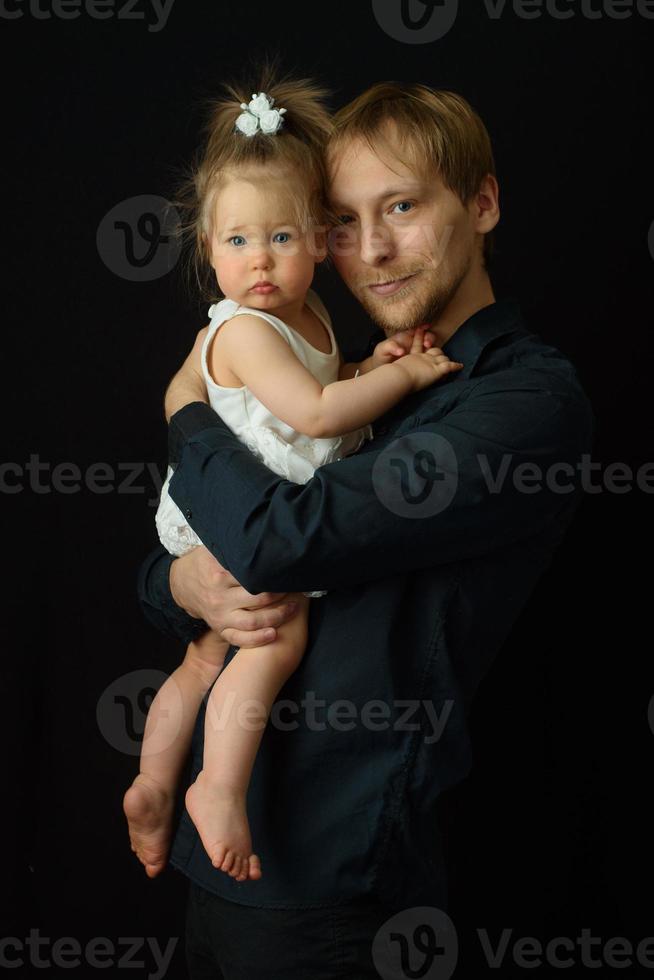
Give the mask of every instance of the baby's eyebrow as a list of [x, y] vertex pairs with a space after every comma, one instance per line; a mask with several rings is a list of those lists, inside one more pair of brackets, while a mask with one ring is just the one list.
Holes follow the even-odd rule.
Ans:
[[231, 225], [225, 225], [224, 230], [227, 232], [231, 232], [250, 229], [258, 227], [258, 226], [251, 224], [245, 224]]
[[258, 225], [249, 224], [243, 225], [230, 225], [220, 230], [222, 234], [230, 234], [244, 230], [262, 230], [265, 232], [269, 232], [276, 228], [285, 227], [294, 227], [293, 222], [289, 220], [280, 220], [280, 221], [268, 224]]

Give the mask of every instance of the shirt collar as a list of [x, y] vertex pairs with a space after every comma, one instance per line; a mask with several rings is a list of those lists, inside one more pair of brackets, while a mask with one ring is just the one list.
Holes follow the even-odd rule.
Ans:
[[452, 360], [462, 362], [465, 367], [458, 372], [457, 377], [470, 377], [485, 348], [495, 339], [517, 332], [525, 333], [526, 330], [519, 305], [514, 299], [506, 299], [491, 304], [479, 310], [460, 325], [442, 347], [443, 352]]
[[[451, 360], [463, 362], [464, 368], [457, 372], [457, 377], [470, 377], [483, 351], [494, 339], [516, 332], [527, 332], [518, 303], [515, 299], [505, 299], [493, 303], [479, 310], [460, 325], [454, 333], [445, 343], [442, 348]], [[371, 348], [379, 341], [387, 338], [383, 329], [379, 328], [373, 336]]]

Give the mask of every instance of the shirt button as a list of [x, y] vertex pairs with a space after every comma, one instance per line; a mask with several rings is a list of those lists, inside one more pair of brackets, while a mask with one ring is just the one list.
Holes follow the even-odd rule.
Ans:
[[190, 520], [192, 517], [192, 511], [191, 509], [187, 509], [185, 513], [185, 515], [186, 519]]

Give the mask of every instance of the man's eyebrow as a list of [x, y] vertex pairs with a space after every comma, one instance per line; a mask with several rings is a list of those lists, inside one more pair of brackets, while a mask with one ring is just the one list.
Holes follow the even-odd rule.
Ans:
[[[378, 195], [372, 198], [372, 202], [381, 202], [391, 197], [399, 197], [414, 194], [424, 189], [424, 183], [415, 183], [407, 184], [400, 188], [394, 188], [386, 189]], [[344, 202], [332, 198], [331, 203], [332, 207], [342, 208], [347, 210], [352, 206]]]

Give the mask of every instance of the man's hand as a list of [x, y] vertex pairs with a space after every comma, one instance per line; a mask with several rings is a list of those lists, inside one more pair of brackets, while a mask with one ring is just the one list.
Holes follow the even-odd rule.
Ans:
[[199, 546], [173, 561], [170, 568], [170, 587], [174, 601], [191, 616], [202, 619], [228, 643], [241, 647], [256, 647], [271, 643], [276, 637], [275, 628], [295, 615], [296, 610], [283, 601], [288, 593], [278, 593], [266, 592], [252, 595], [225, 569], [204, 546]]
[[191, 402], [199, 401], [208, 403], [207, 389], [200, 365], [200, 356], [203, 343], [209, 327], [205, 327], [198, 332], [193, 348], [180, 369], [173, 377], [167, 389], [165, 396], [165, 411], [166, 421], [169, 422], [173, 414]]
[[418, 327], [397, 332], [391, 337], [377, 344], [370, 358], [372, 369], [391, 363], [411, 352], [415, 347], [415, 341], [420, 339], [421, 334], [420, 350], [425, 351], [436, 345], [436, 338], [429, 328], [428, 323]]

